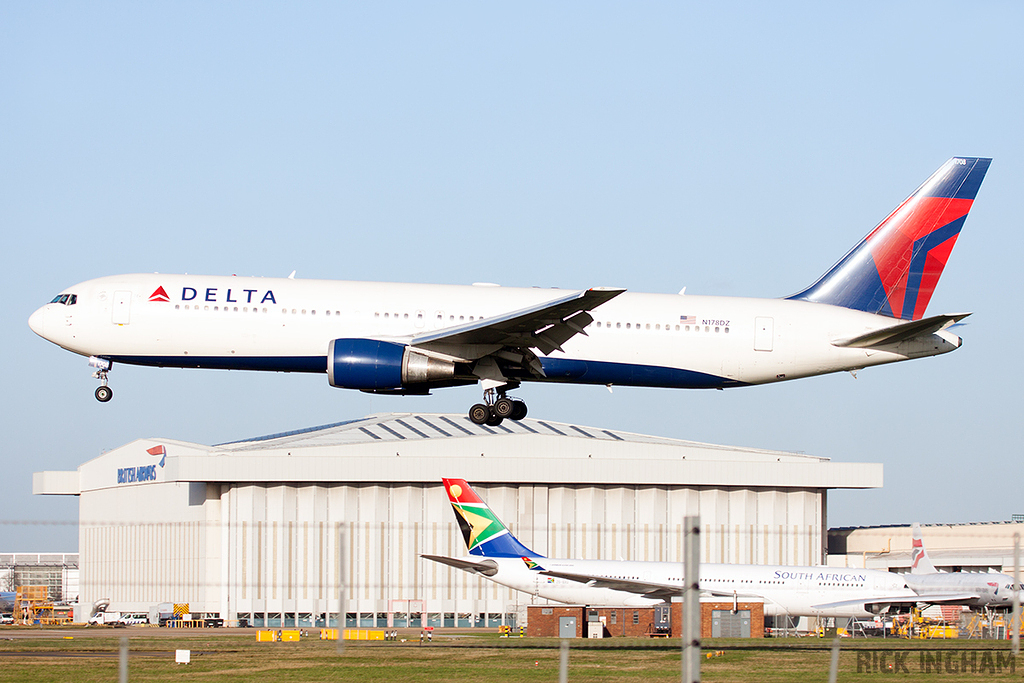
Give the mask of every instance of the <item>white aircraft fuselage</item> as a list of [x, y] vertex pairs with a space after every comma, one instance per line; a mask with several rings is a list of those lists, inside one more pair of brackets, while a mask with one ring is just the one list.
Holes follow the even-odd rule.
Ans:
[[[816, 566], [786, 566], [719, 564], [704, 563], [700, 567], [699, 587], [701, 591], [741, 602], [751, 599], [764, 600], [764, 616], [871, 617], [874, 613], [862, 604], [849, 604], [856, 601], [877, 602], [881, 596], [893, 598], [912, 598], [916, 595], [899, 575], [884, 571]], [[551, 600], [565, 603], [607, 606], [650, 606], [664, 602], [663, 598], [652, 599], [636, 593], [587, 585], [578, 581], [548, 576], [536, 569], [531, 570], [521, 558], [495, 558], [485, 559], [496, 564], [497, 572], [487, 578], [505, 586]], [[601, 577], [682, 587], [683, 567], [681, 563], [638, 561], [584, 560], [535, 558], [543, 571]], [[481, 557], [467, 556], [459, 559], [481, 563]]]
[[[75, 304], [49, 303], [32, 314], [29, 325], [37, 334], [70, 351], [123, 363], [169, 367], [214, 368], [327, 373], [330, 342], [340, 338], [387, 340], [405, 345], [424, 333], [453, 328], [548, 302], [573, 292], [555, 289], [411, 284], [213, 276], [138, 274], [91, 279], [63, 291], [75, 296]], [[880, 348], [841, 347], [834, 343], [893, 326], [893, 318], [840, 307], [798, 300], [631, 293], [627, 291], [594, 309], [585, 335], [577, 334], [549, 354], [539, 354], [545, 375], [520, 380], [680, 388], [719, 388], [766, 383], [859, 368], [949, 352], [961, 346], [960, 338], [945, 330]], [[460, 347], [449, 354], [429, 350], [425, 354], [472, 364], [488, 350]]]

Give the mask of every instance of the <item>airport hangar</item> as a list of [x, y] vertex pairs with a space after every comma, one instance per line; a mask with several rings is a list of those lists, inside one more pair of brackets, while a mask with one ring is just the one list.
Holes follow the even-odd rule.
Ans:
[[882, 464], [830, 462], [827, 458], [794, 453], [714, 445], [531, 419], [491, 427], [475, 425], [464, 415], [388, 414], [213, 446], [166, 439], [141, 439], [103, 454], [72, 471], [36, 472], [33, 493], [79, 496], [80, 601], [74, 618], [84, 622], [94, 601], [109, 597], [111, 611], [146, 612], [160, 603], [188, 603], [192, 615], [223, 618], [228, 625], [243, 619], [253, 626], [334, 626], [339, 608], [339, 584], [345, 581], [346, 626], [487, 626], [523, 624], [527, 605], [546, 601], [419, 557], [422, 553], [464, 557], [467, 551], [440, 478], [466, 478], [522, 542], [539, 554], [556, 557], [682, 561], [683, 516], [701, 515], [701, 561], [793, 565], [823, 564], [825, 552], [827, 490], [834, 488], [874, 488], [882, 486]]

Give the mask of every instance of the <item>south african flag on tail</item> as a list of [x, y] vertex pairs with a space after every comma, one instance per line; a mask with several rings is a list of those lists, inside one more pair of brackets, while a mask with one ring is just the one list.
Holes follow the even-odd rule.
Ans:
[[520, 543], [469, 485], [464, 479], [443, 479], [446, 491], [470, 554], [488, 557], [513, 557], [522, 558], [541, 557]]

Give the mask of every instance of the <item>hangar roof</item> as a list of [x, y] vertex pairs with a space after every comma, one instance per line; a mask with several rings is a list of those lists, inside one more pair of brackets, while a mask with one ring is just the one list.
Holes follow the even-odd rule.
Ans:
[[715, 453], [762, 455], [820, 461], [829, 461], [825, 458], [797, 453], [709, 444], [528, 418], [518, 421], [509, 420], [496, 427], [475, 424], [463, 415], [395, 413], [371, 415], [367, 417], [220, 444], [212, 448], [218, 451], [254, 451], [290, 448], [336, 446], [382, 442], [398, 442], [428, 439], [453, 439], [457, 438], [520, 435], [556, 436], [638, 444], [658, 444], [699, 449], [709, 456]]
[[321, 483], [382, 484], [434, 482], [447, 475], [482, 483], [573, 485], [702, 486], [749, 488], [870, 488], [882, 486], [882, 465], [871, 463], [834, 463], [823, 457], [787, 452], [699, 443], [536, 419], [508, 421], [497, 427], [476, 426], [465, 415], [390, 413], [211, 446], [167, 439], [141, 439], [106, 453], [80, 466], [77, 472], [35, 472], [34, 493], [76, 495], [83, 491], [166, 482], [248, 483]]

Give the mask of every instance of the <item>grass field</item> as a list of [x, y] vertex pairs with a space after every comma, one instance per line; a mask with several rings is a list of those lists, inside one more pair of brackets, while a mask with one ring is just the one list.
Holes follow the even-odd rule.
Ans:
[[[299, 643], [256, 643], [254, 631], [173, 632], [160, 628], [53, 630], [0, 628], [0, 682], [66, 681], [79, 683], [118, 681], [120, 637], [130, 638], [129, 680], [140, 681], [356, 681], [375, 683], [457, 681], [461, 683], [480, 681], [524, 682], [558, 681], [559, 641], [551, 639], [500, 639], [493, 635], [438, 635], [430, 645], [408, 642], [346, 642], [340, 654], [336, 643], [309, 638]], [[839, 681], [943, 680], [948, 681], [1024, 680], [1024, 667], [1011, 666], [1006, 641], [940, 641], [845, 640], [841, 647]], [[705, 641], [705, 652], [719, 650], [725, 654], [702, 661], [702, 680], [714, 682], [827, 681], [830, 656], [829, 642], [813, 639]], [[569, 680], [643, 683], [680, 680], [679, 641], [619, 639], [571, 642]], [[192, 663], [184, 666], [173, 663], [175, 649], [192, 650]]]

